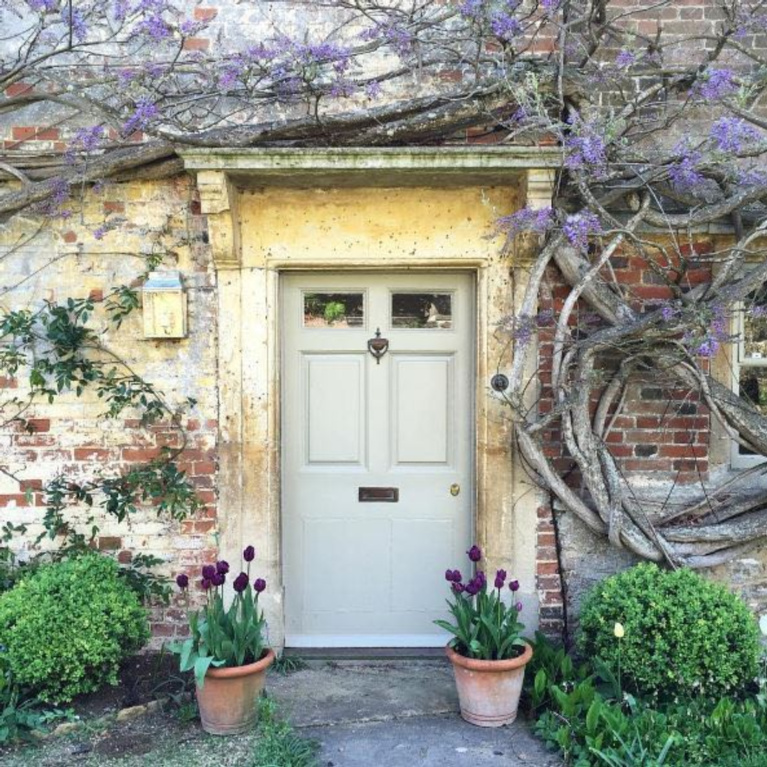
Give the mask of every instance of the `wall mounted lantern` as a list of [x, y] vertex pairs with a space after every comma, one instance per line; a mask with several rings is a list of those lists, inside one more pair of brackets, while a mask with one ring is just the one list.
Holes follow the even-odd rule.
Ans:
[[178, 271], [165, 271], [163, 272], [151, 272], [142, 289], [143, 305], [144, 337], [170, 339], [187, 337], [187, 297], [182, 285]]

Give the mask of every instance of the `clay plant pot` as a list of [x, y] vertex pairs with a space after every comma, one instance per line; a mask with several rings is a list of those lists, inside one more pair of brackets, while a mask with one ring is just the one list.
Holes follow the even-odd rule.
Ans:
[[533, 653], [531, 646], [526, 644], [523, 654], [515, 658], [506, 660], [482, 660], [467, 658], [458, 654], [450, 646], [446, 647], [446, 653], [452, 664], [459, 698], [461, 716], [466, 721], [479, 726], [488, 727], [497, 727], [510, 724], [516, 719], [526, 664], [531, 660]]
[[227, 735], [240, 734], [252, 729], [257, 719], [257, 707], [259, 695], [264, 686], [267, 669], [276, 658], [273, 650], [267, 649], [261, 659], [254, 663], [237, 667], [210, 668], [206, 674], [203, 687], [197, 687], [196, 692], [202, 725], [206, 732], [216, 735]]

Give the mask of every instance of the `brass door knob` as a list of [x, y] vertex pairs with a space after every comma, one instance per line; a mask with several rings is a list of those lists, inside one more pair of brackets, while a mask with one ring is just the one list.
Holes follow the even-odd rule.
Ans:
[[457, 483], [453, 483], [450, 487], [450, 492], [452, 496], [458, 496], [460, 493], [461, 489], [459, 484]]

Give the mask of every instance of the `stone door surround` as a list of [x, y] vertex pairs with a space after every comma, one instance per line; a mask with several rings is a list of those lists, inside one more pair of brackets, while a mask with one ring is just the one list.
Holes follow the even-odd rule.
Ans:
[[[457, 147], [433, 148], [353, 149], [195, 149], [182, 152], [186, 170], [196, 173], [203, 214], [207, 215], [211, 250], [217, 274], [218, 308], [217, 340], [219, 419], [218, 517], [221, 557], [236, 562], [244, 545], [255, 544], [261, 571], [270, 580], [264, 604], [270, 627], [269, 641], [279, 648], [284, 640], [281, 557], [280, 336], [278, 299], [280, 274], [294, 270], [460, 270], [474, 273], [477, 291], [475, 413], [476, 481], [474, 527], [477, 541], [485, 549], [488, 569], [505, 568], [520, 582], [526, 617], [538, 613], [535, 578], [537, 509], [542, 500], [513, 453], [510, 424], [503, 403], [490, 391], [489, 380], [508, 360], [507, 339], [496, 332], [499, 322], [514, 311], [525, 285], [525, 266], [537, 242], [526, 238], [510, 253], [501, 252], [502, 238], [491, 236], [494, 220], [524, 206], [541, 207], [550, 205], [557, 148]], [[530, 387], [531, 402], [535, 400], [535, 386]]]

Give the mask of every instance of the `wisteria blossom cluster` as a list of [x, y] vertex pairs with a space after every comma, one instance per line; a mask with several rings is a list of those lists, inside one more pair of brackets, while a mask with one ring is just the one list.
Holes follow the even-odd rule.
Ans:
[[[450, 645], [457, 653], [466, 657], [488, 660], [498, 660], [516, 657], [523, 652], [525, 643], [521, 636], [524, 626], [517, 618], [523, 607], [520, 600], [508, 605], [502, 597], [507, 584], [508, 572], [503, 569], [497, 569], [493, 582], [493, 589], [488, 589], [488, 580], [483, 570], [478, 570], [464, 583], [460, 570], [447, 569], [444, 578], [450, 585], [453, 601], [448, 600], [448, 607], [456, 623], [438, 620], [434, 623], [453, 635]], [[466, 552], [473, 568], [482, 560], [483, 555], [479, 546], [474, 545]], [[508, 585], [509, 592], [514, 596], [520, 590], [520, 583], [516, 580], [509, 580]]]

